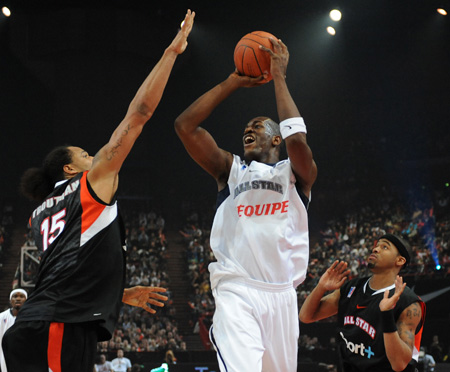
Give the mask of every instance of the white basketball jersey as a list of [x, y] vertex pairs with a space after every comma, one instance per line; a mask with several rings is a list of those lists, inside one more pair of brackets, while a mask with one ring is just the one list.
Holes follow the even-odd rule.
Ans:
[[211, 247], [217, 260], [209, 265], [212, 289], [222, 280], [237, 278], [247, 278], [268, 283], [292, 283], [295, 288], [305, 279], [309, 254], [308, 220], [307, 210], [295, 187], [296, 180], [291, 168], [290, 160], [283, 160], [274, 165], [269, 165], [253, 161], [248, 166], [235, 154], [229, 177], [228, 184], [230, 194], [217, 209], [210, 237]]

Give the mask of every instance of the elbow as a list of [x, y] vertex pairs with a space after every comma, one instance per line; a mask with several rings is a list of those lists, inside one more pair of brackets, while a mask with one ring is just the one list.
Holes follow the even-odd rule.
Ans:
[[311, 323], [315, 321], [313, 318], [314, 317], [309, 316], [303, 312], [301, 310], [299, 314], [299, 319], [302, 323], [307, 324]]
[[178, 117], [177, 118], [175, 121], [174, 126], [176, 132], [179, 137], [183, 137], [183, 135], [185, 135], [187, 131], [186, 129], [187, 129], [184, 121]]
[[133, 117], [139, 117], [141, 122], [145, 123], [151, 118], [154, 112], [154, 109], [153, 109], [146, 104], [146, 103], [143, 102], [139, 104], [134, 106], [130, 106], [131, 111], [134, 113]]
[[411, 360], [411, 358], [407, 360], [400, 360], [396, 361], [393, 363], [391, 363], [391, 366], [394, 371], [399, 372], [404, 371], [404, 370], [408, 365]]
[[300, 322], [304, 324], [309, 324], [314, 322], [314, 320], [312, 319], [307, 319], [299, 317]]
[[404, 364], [399, 364], [395, 366], [391, 366], [393, 370], [393, 371], [398, 372], [405, 371], [403, 370], [407, 367], [408, 363]]

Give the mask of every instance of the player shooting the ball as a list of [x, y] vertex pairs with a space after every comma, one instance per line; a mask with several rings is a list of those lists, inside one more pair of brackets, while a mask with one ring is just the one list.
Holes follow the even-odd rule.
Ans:
[[[297, 371], [297, 355], [299, 328], [296, 288], [305, 279], [309, 253], [308, 220], [307, 212], [311, 189], [317, 175], [317, 168], [306, 140], [306, 127], [297, 107], [289, 92], [286, 81], [286, 73], [289, 57], [287, 46], [280, 39], [270, 38], [274, 50], [261, 46], [260, 48], [270, 56], [270, 72], [273, 78], [277, 108], [280, 124], [265, 116], [253, 118], [245, 126], [243, 135], [244, 159], [218, 147], [212, 136], [200, 125], [218, 105], [238, 89], [244, 87], [255, 87], [264, 83], [269, 71], [257, 78], [240, 75], [235, 71], [225, 80], [201, 96], [176, 119], [175, 129], [188, 152], [196, 162], [216, 180], [218, 188], [217, 209], [211, 233], [211, 246], [217, 260], [209, 266], [211, 285], [216, 305], [210, 337], [217, 351], [220, 370], [231, 372], [279, 371], [292, 372]], [[280, 146], [284, 139], [289, 159], [280, 161]]]

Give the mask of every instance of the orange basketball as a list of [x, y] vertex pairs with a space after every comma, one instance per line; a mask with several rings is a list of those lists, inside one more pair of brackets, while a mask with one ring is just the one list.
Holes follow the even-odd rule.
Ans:
[[269, 38], [271, 37], [277, 39], [275, 36], [267, 32], [261, 31], [255, 31], [250, 33], [249, 33], [240, 39], [235, 48], [234, 53], [234, 62], [239, 74], [254, 77], [260, 77], [266, 70], [268, 73], [267, 82], [273, 79], [270, 73], [270, 54], [259, 49], [259, 46], [262, 45], [273, 50], [273, 46]]

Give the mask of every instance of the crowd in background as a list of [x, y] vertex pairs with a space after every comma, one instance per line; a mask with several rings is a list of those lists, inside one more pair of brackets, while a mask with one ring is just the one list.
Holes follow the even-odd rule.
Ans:
[[151, 314], [142, 309], [125, 305], [122, 308], [116, 329], [113, 338], [108, 342], [99, 345], [99, 350], [106, 351], [116, 351], [121, 349], [127, 352], [161, 351], [181, 349], [182, 337], [179, 333], [175, 316], [175, 308], [172, 304], [172, 294], [170, 290], [170, 280], [167, 270], [167, 257], [168, 243], [165, 236], [165, 220], [161, 214], [151, 211], [145, 212], [124, 214], [126, 233], [127, 254], [126, 275], [126, 286], [129, 287], [138, 285], [163, 287], [167, 289], [166, 295], [169, 299], [163, 308], [159, 309], [156, 314]]

